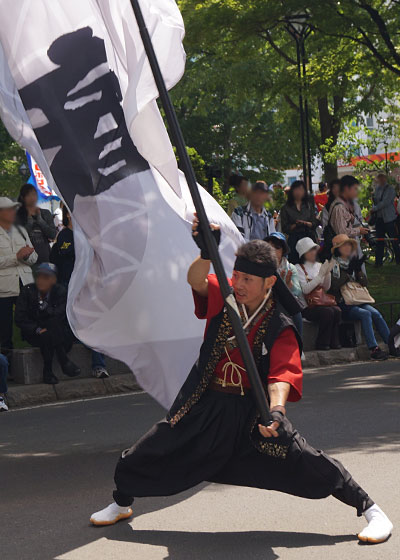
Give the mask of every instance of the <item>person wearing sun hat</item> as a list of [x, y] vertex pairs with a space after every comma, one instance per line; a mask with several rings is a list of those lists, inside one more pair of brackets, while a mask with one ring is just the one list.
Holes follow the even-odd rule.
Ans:
[[334, 295], [338, 304], [342, 311], [342, 317], [344, 321], [360, 321], [367, 345], [370, 351], [370, 356], [372, 360], [382, 361], [388, 359], [388, 353], [382, 350], [379, 346], [375, 337], [374, 326], [386, 345], [389, 340], [389, 336], [390, 332], [387, 323], [379, 311], [369, 303], [357, 304], [352, 304], [346, 303], [342, 292], [347, 283], [357, 283], [363, 287], [367, 287], [368, 283], [367, 276], [362, 272], [362, 267], [365, 261], [365, 257], [357, 258], [357, 244], [356, 240], [349, 237], [345, 234], [341, 234], [334, 237], [332, 241], [333, 244], [332, 251], [334, 265], [332, 271], [331, 284], [330, 293]]
[[296, 245], [296, 249], [299, 255], [300, 263], [296, 265], [299, 281], [302, 291], [301, 303], [303, 304], [302, 314], [305, 319], [318, 325], [318, 333], [316, 339], [316, 349], [321, 351], [340, 348], [339, 326], [341, 319], [341, 309], [336, 305], [322, 305], [321, 302], [317, 305], [310, 305], [310, 298], [314, 290], [322, 288], [326, 294], [330, 288], [331, 282], [331, 270], [333, 266], [333, 261], [326, 261], [322, 264], [317, 261], [318, 252], [320, 248], [311, 238], [302, 238]]

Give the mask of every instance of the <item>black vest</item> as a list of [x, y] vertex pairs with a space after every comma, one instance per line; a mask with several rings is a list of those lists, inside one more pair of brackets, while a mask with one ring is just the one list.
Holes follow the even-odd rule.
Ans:
[[[209, 385], [211, 378], [210, 376], [222, 355], [222, 350], [217, 339], [224, 316], [224, 309], [211, 320], [203, 343], [200, 350], [199, 358], [192, 368], [187, 378], [179, 392], [167, 416], [167, 420], [171, 425], [175, 425], [191, 408], [200, 398]], [[268, 325], [262, 338], [261, 356], [255, 356], [261, 381], [266, 387], [269, 370], [269, 362], [270, 352], [275, 341], [285, 328], [293, 328], [299, 345], [300, 353], [302, 352], [302, 343], [301, 338], [292, 320], [285, 312], [281, 304], [275, 299], [268, 321]]]

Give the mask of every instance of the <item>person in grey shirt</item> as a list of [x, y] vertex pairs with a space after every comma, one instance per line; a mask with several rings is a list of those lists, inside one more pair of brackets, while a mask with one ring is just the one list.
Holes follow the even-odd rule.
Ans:
[[387, 177], [384, 173], [379, 173], [377, 177], [377, 185], [373, 197], [374, 204], [371, 211], [375, 219], [376, 237], [382, 241], [377, 241], [376, 248], [376, 259], [375, 264], [378, 268], [383, 265], [384, 243], [384, 238], [386, 233], [393, 240], [392, 245], [395, 256], [396, 263], [400, 265], [400, 248], [398, 234], [396, 230], [396, 219], [397, 217], [394, 203], [396, 195], [394, 187], [388, 184]]

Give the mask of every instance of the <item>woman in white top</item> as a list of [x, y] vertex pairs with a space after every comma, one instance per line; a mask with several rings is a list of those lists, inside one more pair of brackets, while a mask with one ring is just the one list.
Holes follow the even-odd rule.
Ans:
[[339, 307], [335, 305], [329, 306], [319, 306], [309, 307], [304, 296], [309, 294], [316, 288], [322, 286], [326, 293], [330, 289], [331, 281], [331, 271], [333, 267], [333, 261], [327, 261], [323, 264], [317, 262], [317, 257], [319, 246], [310, 238], [304, 238], [297, 243], [296, 247], [301, 263], [296, 265], [299, 281], [302, 291], [301, 299], [304, 306], [302, 314], [306, 320], [317, 323], [319, 327], [318, 335], [316, 341], [316, 350], [340, 349], [339, 326], [341, 319], [341, 311]]

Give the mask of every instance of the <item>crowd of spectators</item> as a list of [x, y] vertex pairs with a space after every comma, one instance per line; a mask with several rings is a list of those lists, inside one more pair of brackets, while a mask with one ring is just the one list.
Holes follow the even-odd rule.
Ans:
[[[311, 197], [303, 181], [297, 179], [286, 191], [286, 201], [274, 215], [266, 208], [276, 193], [274, 186], [259, 180], [251, 186], [245, 176], [233, 175], [229, 183], [236, 190], [228, 205], [228, 213], [246, 241], [260, 239], [272, 245], [276, 253], [281, 278], [298, 301], [302, 311], [293, 317], [297, 330], [303, 334], [303, 320], [314, 322], [319, 327], [314, 346], [319, 350], [337, 349], [348, 342], [340, 333], [346, 332], [338, 326], [344, 323], [359, 321], [373, 360], [384, 360], [389, 355], [380, 348], [376, 339], [374, 326], [393, 355], [400, 356], [400, 322], [390, 331], [383, 317], [375, 307], [367, 288], [368, 283], [360, 241], [369, 231], [369, 225], [365, 224], [357, 200], [360, 183], [350, 175], [319, 186], [319, 191]], [[54, 215], [39, 206], [36, 190], [31, 184], [24, 184], [17, 202], [0, 196], [0, 410], [7, 410], [6, 395], [13, 353], [14, 322], [20, 328], [22, 339], [29, 344], [39, 348], [43, 359], [43, 382], [50, 384], [59, 383], [52, 366], [55, 356], [64, 375], [72, 377], [79, 375], [81, 369], [69, 359], [68, 354], [76, 340], [68, 323], [66, 312], [68, 285], [74, 268], [75, 256], [72, 219], [66, 207], [61, 206]], [[400, 264], [399, 226], [400, 200], [396, 213], [394, 188], [389, 185], [385, 174], [378, 174], [369, 224], [375, 226], [377, 235], [376, 266], [383, 266], [384, 235], [390, 237], [396, 262]], [[93, 377], [108, 377], [104, 356], [91, 349]]]
[[377, 185], [374, 193], [370, 224], [365, 223], [358, 203], [359, 183], [355, 177], [348, 175], [330, 182], [329, 187], [324, 183], [319, 184], [319, 191], [313, 196], [309, 194], [304, 181], [296, 180], [286, 191], [286, 201], [275, 218], [262, 206], [271, 199], [274, 189], [259, 181], [249, 188], [248, 181], [235, 176], [231, 183], [239, 186], [242, 203], [247, 191], [247, 200], [240, 206], [236, 196], [235, 207], [231, 216], [245, 240], [262, 239], [273, 246], [277, 254], [280, 275], [301, 306], [303, 312], [293, 318], [300, 335], [303, 330], [303, 319], [317, 324], [318, 332], [315, 342], [316, 349], [321, 351], [335, 349], [354, 344], [354, 337], [346, 337], [346, 329], [341, 329], [340, 325], [359, 321], [373, 361], [387, 359], [389, 354], [379, 347], [374, 328], [378, 331], [384, 343], [389, 344], [389, 352], [393, 355], [400, 356], [400, 350], [393, 342], [399, 323], [391, 333], [381, 313], [372, 305], [374, 301], [367, 289], [368, 282], [361, 242], [362, 237], [370, 233], [370, 226], [376, 226], [377, 245], [375, 266], [382, 266], [384, 234], [389, 236], [396, 262], [399, 266], [399, 234], [396, 225], [397, 216], [400, 212], [400, 201], [396, 201], [395, 189], [388, 185], [386, 175], [380, 173], [377, 177]]
[[[11, 379], [14, 340], [14, 323], [20, 330], [22, 339], [31, 345], [40, 349], [43, 361], [43, 382], [52, 385], [59, 383], [53, 367], [56, 358], [64, 375], [74, 377], [80, 374], [80, 368], [67, 356], [76, 340], [69, 325], [66, 312], [68, 283], [72, 273], [75, 258], [71, 219], [65, 207], [63, 211], [63, 225], [57, 229], [50, 211], [39, 208], [36, 190], [32, 185], [26, 184], [21, 189], [18, 202], [14, 202], [6, 197], [0, 197], [0, 342], [1, 346], [0, 361], [0, 411], [8, 409], [6, 401], [7, 381]], [[97, 378], [109, 377], [103, 355], [92, 350], [92, 375]]]

